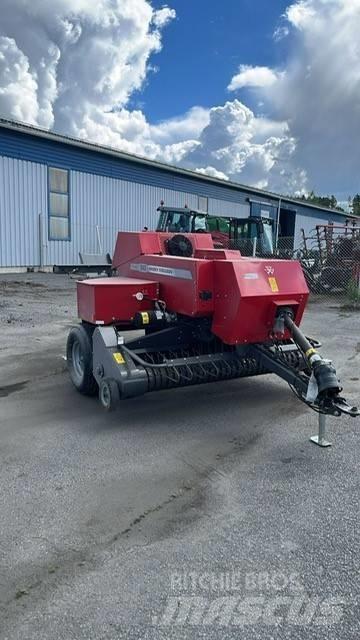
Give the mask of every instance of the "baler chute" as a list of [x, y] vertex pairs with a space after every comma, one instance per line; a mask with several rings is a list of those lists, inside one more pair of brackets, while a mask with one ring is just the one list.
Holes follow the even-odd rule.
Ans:
[[[94, 279], [78, 282], [78, 308], [82, 324], [70, 332], [67, 347], [67, 357], [71, 380], [80, 392], [87, 394], [99, 393], [100, 402], [107, 409], [113, 409], [122, 399], [138, 396], [151, 391], [270, 373], [275, 373], [286, 381], [301, 401], [322, 414], [339, 415], [343, 413], [353, 416], [359, 415], [357, 408], [349, 406], [341, 396], [341, 389], [334, 366], [318, 354], [315, 341], [305, 337], [299, 328], [308, 298], [308, 290], [300, 264], [295, 261], [247, 258], [235, 251], [215, 249], [210, 234], [176, 234], [149, 232], [133, 233], [119, 232], [113, 262], [117, 275], [112, 278]], [[142, 335], [131, 339], [126, 338], [128, 329], [142, 329]]]

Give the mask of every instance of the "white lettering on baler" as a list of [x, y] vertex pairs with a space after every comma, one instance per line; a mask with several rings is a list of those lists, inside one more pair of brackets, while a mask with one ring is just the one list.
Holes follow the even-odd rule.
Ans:
[[193, 280], [191, 271], [185, 269], [165, 267], [156, 265], [150, 265], [143, 263], [130, 263], [130, 269], [142, 273], [148, 273], [167, 276], [170, 277], [189, 280]]

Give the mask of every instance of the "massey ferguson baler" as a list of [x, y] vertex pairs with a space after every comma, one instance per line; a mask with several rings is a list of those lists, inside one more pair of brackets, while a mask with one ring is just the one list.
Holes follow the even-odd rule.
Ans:
[[[300, 264], [294, 261], [242, 257], [238, 251], [215, 249], [210, 234], [190, 234], [186, 235], [149, 232], [119, 232], [113, 261], [116, 277], [85, 280], [77, 284], [78, 308], [81, 325], [71, 330], [67, 344], [67, 361], [72, 382], [81, 393], [92, 395], [98, 392], [102, 406], [108, 410], [115, 408], [121, 400], [152, 391], [269, 373], [275, 373], [286, 381], [299, 399], [322, 415], [359, 415], [357, 408], [349, 406], [340, 394], [342, 390], [335, 370], [331, 363], [320, 356], [315, 341], [305, 337], [299, 328], [309, 294]], [[134, 329], [143, 330], [138, 337], [125, 337]]]

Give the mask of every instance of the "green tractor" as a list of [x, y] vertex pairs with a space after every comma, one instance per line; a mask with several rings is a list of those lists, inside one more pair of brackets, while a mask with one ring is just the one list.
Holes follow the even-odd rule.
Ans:
[[168, 207], [162, 205], [158, 208], [159, 216], [156, 231], [185, 234], [190, 233], [211, 233], [216, 248], [237, 249], [245, 256], [257, 255], [265, 257], [274, 256], [275, 222], [269, 218], [251, 216], [247, 218], [236, 218], [224, 216], [211, 215], [207, 213], [186, 207], [182, 208]]

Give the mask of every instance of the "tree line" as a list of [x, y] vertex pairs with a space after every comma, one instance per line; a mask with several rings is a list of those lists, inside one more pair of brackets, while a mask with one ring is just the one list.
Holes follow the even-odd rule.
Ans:
[[295, 199], [307, 202], [324, 207], [337, 210], [343, 212], [348, 212], [354, 215], [360, 216], [360, 194], [357, 194], [353, 197], [349, 196], [348, 201], [348, 211], [345, 211], [345, 209], [339, 205], [337, 200], [334, 195], [328, 196], [320, 196], [316, 195], [314, 191], [312, 191], [306, 195], [299, 196]]

